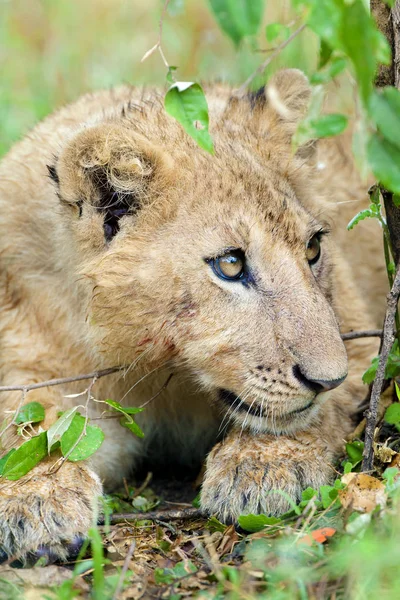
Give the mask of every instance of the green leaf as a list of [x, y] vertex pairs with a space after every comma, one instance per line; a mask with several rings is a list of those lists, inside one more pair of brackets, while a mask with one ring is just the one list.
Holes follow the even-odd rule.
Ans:
[[362, 379], [363, 383], [369, 385], [374, 381], [379, 362], [379, 357], [374, 357], [371, 362], [371, 366], [365, 371], [362, 377]]
[[44, 420], [45, 416], [45, 411], [43, 406], [38, 402], [31, 402], [22, 406], [18, 414], [14, 420], [16, 424], [28, 423], [36, 423]]
[[312, 136], [318, 138], [323, 138], [337, 135], [341, 133], [346, 129], [348, 121], [347, 117], [341, 114], [326, 114], [328, 115], [323, 115], [316, 119], [310, 119], [310, 125], [312, 132]]
[[208, 131], [209, 127], [208, 105], [203, 91], [200, 85], [196, 83], [191, 83], [179, 82], [172, 85], [165, 96], [165, 110], [180, 123], [188, 134], [194, 139], [201, 148], [212, 154], [214, 151], [212, 139]]
[[2, 476], [9, 480], [17, 480], [33, 469], [47, 454], [47, 433], [44, 432], [39, 435], [32, 438], [24, 443], [17, 449], [13, 453], [9, 453], [9, 456], [3, 468]]
[[[399, 346], [397, 338], [393, 345], [389, 354], [385, 369], [385, 379], [392, 379], [400, 375], [400, 353]], [[367, 384], [372, 383], [375, 377], [379, 362], [379, 356], [372, 359], [371, 365], [363, 375], [363, 382]]]
[[[310, 14], [308, 20], [308, 24], [313, 31], [322, 39], [324, 43], [332, 48], [340, 48], [339, 34], [342, 23], [342, 17], [344, 9], [340, 2], [335, 2], [335, 0], [318, 0], [311, 3], [312, 5]], [[324, 53], [327, 53], [326, 48]]]
[[331, 507], [334, 502], [338, 497], [338, 490], [335, 488], [331, 486], [328, 485], [324, 485], [320, 487], [320, 493], [323, 510], [328, 508]]
[[0, 477], [3, 473], [4, 467], [8, 459], [16, 450], [17, 449], [13, 448], [3, 456], [0, 460]]
[[74, 418], [74, 416], [79, 406], [76, 406], [64, 412], [58, 420], [48, 429], [47, 433], [48, 447], [50, 451], [53, 445], [53, 444], [61, 439], [61, 437], [67, 430], [70, 426]]
[[192, 506], [196, 508], [200, 508], [201, 506], [200, 502], [201, 496], [200, 491], [195, 498], [194, 498], [192, 502]]
[[362, 459], [362, 456], [364, 447], [364, 443], [358, 440], [354, 440], [353, 442], [346, 443], [346, 452], [353, 466], [357, 465]]
[[[68, 457], [68, 460], [75, 462], [86, 459], [92, 455], [101, 445], [104, 439], [104, 434], [100, 427], [91, 425], [87, 425], [86, 430], [86, 434], [80, 441]], [[69, 453], [82, 433], [85, 425], [85, 418], [79, 414], [75, 414], [69, 427], [61, 437], [61, 451], [64, 457]]]
[[144, 409], [145, 408], [137, 407], [125, 407], [116, 401], [108, 399], [107, 399], [102, 402], [104, 402], [116, 410], [124, 414], [125, 415], [137, 414], [143, 411]]
[[268, 516], [264, 514], [254, 515], [256, 514], [240, 515], [238, 521], [239, 525], [246, 531], [252, 533], [262, 531], [266, 527], [275, 525], [281, 522], [280, 518]]
[[216, 517], [212, 516], [207, 522], [206, 527], [211, 533], [213, 533], [217, 531], [223, 533], [224, 533], [227, 527], [227, 526], [219, 521]]
[[309, 487], [302, 491], [302, 501], [307, 503], [314, 497], [318, 496], [318, 491], [311, 487]]
[[327, 64], [331, 57], [333, 51], [329, 44], [327, 44], [322, 38], [320, 41], [320, 49], [318, 65], [318, 69], [321, 69]]
[[389, 190], [395, 193], [400, 193], [400, 149], [388, 141], [377, 134], [373, 134], [370, 138], [367, 148], [368, 161], [374, 174], [380, 182], [384, 184]]
[[130, 415], [135, 414], [142, 412], [145, 408], [135, 407], [124, 407], [119, 403], [113, 400], [107, 399], [103, 401], [117, 411], [122, 413], [126, 420], [121, 420], [120, 423], [123, 426], [127, 428], [140, 438], [144, 438], [144, 434], [139, 426]]
[[386, 481], [389, 486], [393, 485], [395, 480], [399, 474], [399, 469], [395, 467], [389, 467], [383, 472], [382, 476]]
[[160, 585], [163, 584], [167, 584], [169, 585], [180, 579], [187, 577], [191, 573], [197, 573], [197, 567], [189, 560], [188, 560], [184, 562], [179, 562], [172, 568], [156, 568], [154, 571], [154, 577], [156, 584]]
[[144, 437], [144, 433], [137, 423], [134, 421], [124, 421], [123, 418], [120, 422], [120, 424], [124, 427], [128, 429], [137, 436], [137, 437], [142, 438]]
[[352, 470], [353, 466], [351, 462], [347, 461], [348, 462], [345, 462], [343, 471], [345, 475], [346, 474], [352, 472]]
[[379, 210], [381, 206], [380, 194], [380, 190], [379, 185], [375, 184], [369, 188], [368, 193], [371, 203], [372, 204], [371, 209], [375, 207], [377, 207], [379, 214]]
[[393, 202], [396, 207], [400, 207], [400, 195], [396, 194], [393, 194], [392, 199]]
[[169, 84], [173, 84], [174, 82], [174, 73], [177, 69], [179, 67], [173, 66], [169, 66], [168, 69], [167, 76], [166, 74], [166, 79]]
[[374, 21], [363, 4], [362, 0], [355, 0], [350, 4], [346, 5], [342, 17], [342, 21], [340, 27], [340, 37], [342, 47], [352, 62], [356, 76], [360, 89], [360, 95], [366, 104], [373, 88], [373, 82], [378, 62], [384, 53], [384, 43], [377, 29]]
[[290, 36], [290, 28], [285, 25], [278, 23], [267, 24], [265, 31], [266, 38], [268, 42], [272, 42], [278, 38], [285, 40]]
[[396, 403], [391, 404], [386, 410], [384, 417], [384, 419], [387, 423], [395, 425], [398, 430], [400, 430], [400, 403], [396, 402]]
[[386, 87], [381, 92], [375, 91], [371, 96], [369, 108], [371, 116], [384, 138], [393, 144], [398, 148], [400, 147], [400, 140], [398, 134], [400, 130], [400, 93], [395, 87]]
[[311, 76], [310, 81], [313, 85], [319, 84], [323, 84], [327, 83], [342, 72], [347, 66], [347, 62], [345, 58], [341, 57], [334, 57], [323, 70], [318, 71]]
[[237, 47], [244, 37], [256, 34], [261, 24], [264, 10], [264, 0], [209, 0], [212, 11], [222, 31], [228, 35]]
[[367, 218], [372, 218], [376, 217], [376, 215], [372, 210], [368, 208], [361, 211], [351, 219], [347, 226], [347, 230], [351, 230], [352, 229], [361, 221]]

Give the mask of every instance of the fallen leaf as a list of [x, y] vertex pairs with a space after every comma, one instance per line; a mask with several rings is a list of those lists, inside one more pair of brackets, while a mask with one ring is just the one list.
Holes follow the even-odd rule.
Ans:
[[385, 463], [390, 463], [397, 453], [386, 445], [386, 443], [382, 445], [374, 443], [374, 453], [376, 457], [380, 462]]
[[367, 513], [371, 512], [378, 506], [382, 508], [386, 505], [387, 496], [385, 492], [385, 487], [383, 483], [377, 479], [369, 475], [362, 473], [348, 473], [343, 476], [341, 480], [347, 487], [343, 490], [339, 490], [339, 498], [342, 505], [345, 509], [349, 508], [362, 513]]
[[231, 552], [234, 546], [238, 541], [239, 538], [234, 526], [230, 525], [225, 531], [222, 538], [219, 543], [217, 547], [217, 553], [219, 557], [220, 557]]
[[326, 542], [328, 538], [332, 537], [336, 533], [336, 529], [328, 527], [318, 529], [314, 530], [300, 538], [297, 542], [311, 546], [315, 542], [322, 544]]

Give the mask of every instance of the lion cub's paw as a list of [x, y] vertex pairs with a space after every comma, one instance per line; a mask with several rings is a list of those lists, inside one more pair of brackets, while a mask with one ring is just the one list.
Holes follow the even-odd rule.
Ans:
[[92, 524], [97, 507], [98, 499], [102, 492], [102, 486], [98, 477], [84, 465], [65, 462], [56, 474], [48, 475], [49, 462], [45, 461], [21, 479], [16, 481], [1, 480], [0, 487], [0, 554], [27, 562], [31, 556], [48, 556], [52, 562], [56, 559], [65, 560], [80, 538], [85, 537]]
[[298, 502], [304, 489], [309, 486], [316, 488], [329, 481], [331, 470], [329, 466], [329, 454], [325, 448], [307, 437], [303, 440], [280, 437], [276, 438], [268, 435], [252, 436], [235, 434], [214, 447], [208, 458], [206, 472], [201, 493], [201, 506], [205, 513], [216, 515], [221, 521], [228, 523], [236, 522], [241, 514], [258, 514], [279, 515], [291, 509], [290, 500]]

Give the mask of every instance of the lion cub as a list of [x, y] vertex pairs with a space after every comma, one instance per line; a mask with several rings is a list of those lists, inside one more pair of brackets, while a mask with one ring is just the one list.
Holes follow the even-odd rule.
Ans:
[[[276, 514], [288, 508], [287, 495], [296, 500], [306, 486], [319, 487], [334, 475], [332, 464], [352, 426], [352, 417], [367, 393], [360, 376], [378, 350], [376, 340], [349, 341], [345, 350], [340, 333], [375, 326], [380, 294], [384, 292], [383, 268], [371, 257], [380, 234], [363, 223], [355, 233], [345, 233], [345, 222], [361, 208], [367, 197], [340, 142], [309, 143], [292, 153], [291, 138], [307, 108], [311, 89], [301, 72], [289, 69], [274, 76], [266, 90], [237, 99], [228, 88], [213, 85], [207, 91], [215, 156], [203, 152], [165, 112], [158, 92], [127, 87], [87, 95], [41, 122], [0, 164], [1, 385], [29, 384], [120, 365], [127, 370], [98, 380], [91, 391], [97, 400], [111, 398], [128, 406], [139, 406], [154, 397], [137, 419], [146, 434], [142, 441], [120, 425], [100, 402], [89, 402], [89, 416], [104, 429], [105, 442], [88, 462], [67, 462], [55, 472], [48, 470], [57, 458], [52, 455], [17, 482], [0, 479], [0, 546], [5, 554], [22, 558], [43, 549], [64, 559], [74, 538], [87, 534], [102, 490], [118, 487], [145, 455], [157, 464], [201, 462], [210, 450], [201, 496], [202, 509], [234, 523], [242, 512]], [[56, 420], [58, 413], [84, 401], [70, 396], [83, 391], [87, 384], [80, 382], [29, 391], [25, 401], [39, 401], [46, 409], [45, 429]], [[22, 399], [19, 392], [0, 393], [5, 418], [10, 419]], [[3, 453], [22, 443], [15, 426], [8, 427], [2, 438]], [[370, 292], [356, 283], [358, 274], [365, 275], [366, 265], [374, 282]]]

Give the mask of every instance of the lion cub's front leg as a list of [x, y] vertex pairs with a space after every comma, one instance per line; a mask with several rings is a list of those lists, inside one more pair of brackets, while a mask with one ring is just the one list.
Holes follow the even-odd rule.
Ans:
[[321, 438], [321, 434], [312, 431], [302, 432], [291, 437], [283, 436], [276, 437], [268, 434], [255, 435], [250, 433], [233, 430], [225, 440], [215, 446], [208, 457], [206, 472], [201, 494], [201, 507], [207, 513], [214, 514], [224, 522], [235, 522], [241, 514], [262, 513], [273, 515], [281, 514], [290, 509], [289, 497], [296, 502], [301, 499], [301, 492], [309, 486], [318, 489], [320, 485], [327, 483], [332, 478], [333, 472], [330, 463], [334, 457], [334, 453]]
[[83, 464], [65, 462], [56, 473], [48, 474], [49, 470], [55, 459], [51, 457], [38, 465], [24, 477], [16, 481], [0, 480], [0, 548], [3, 556], [13, 557], [25, 560], [30, 555], [45, 554], [53, 558], [65, 559], [75, 541], [87, 535], [87, 531], [93, 523], [93, 516], [97, 512], [96, 505], [102, 492], [102, 485], [96, 474]]

